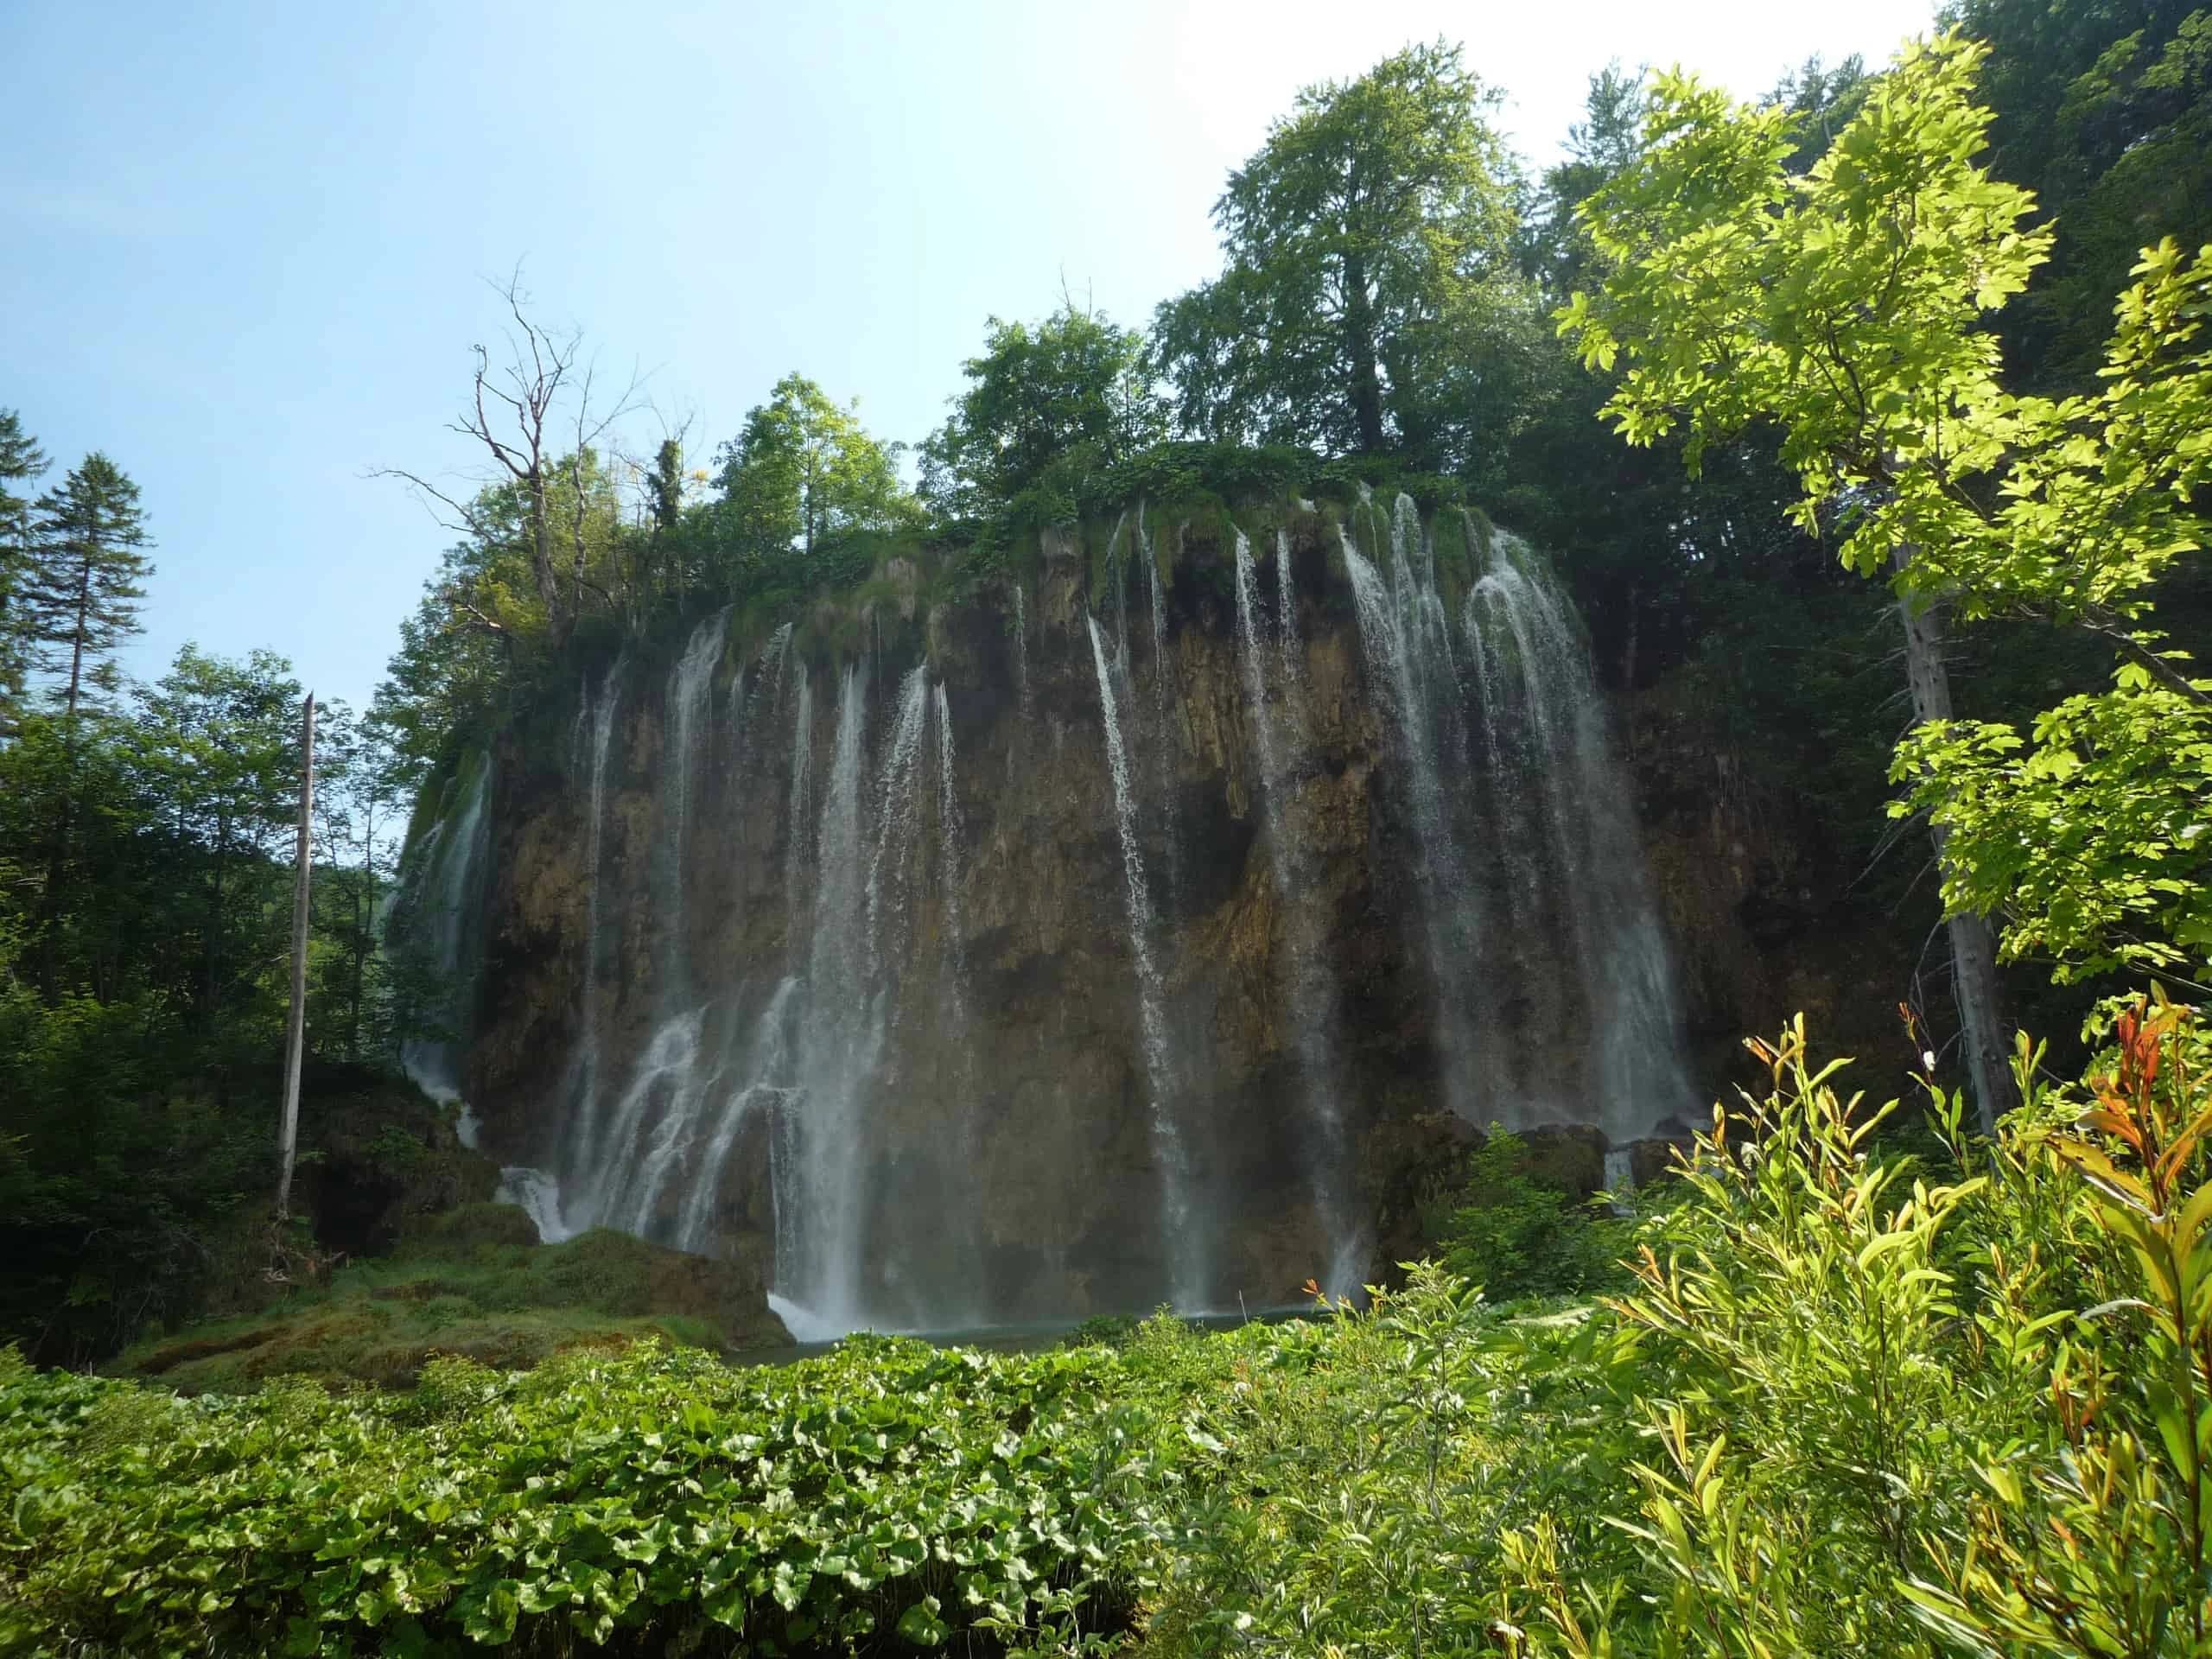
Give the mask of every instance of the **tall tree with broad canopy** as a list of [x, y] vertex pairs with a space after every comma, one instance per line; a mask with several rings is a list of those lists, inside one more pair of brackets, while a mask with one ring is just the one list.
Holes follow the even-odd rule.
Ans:
[[1497, 342], [1522, 339], [1532, 315], [1529, 286], [1515, 266], [1516, 167], [1490, 118], [1500, 96], [1462, 65], [1459, 48], [1440, 43], [1408, 47], [1355, 80], [1310, 86], [1229, 184], [1212, 211], [1227, 259], [1222, 276], [1160, 307], [1153, 332], [1153, 365], [1176, 387], [1179, 423], [1196, 435], [1301, 444], [1332, 454], [1401, 448], [1421, 465], [1444, 466], [1457, 461], [1471, 387], [1497, 378]]
[[[199, 890], [198, 912], [185, 926], [197, 938], [198, 959], [190, 989], [194, 1007], [206, 1022], [236, 993], [233, 976], [265, 972], [268, 959], [251, 944], [269, 945], [270, 936], [238, 938], [241, 910], [232, 889], [244, 871], [254, 875], [281, 852], [298, 775], [295, 722], [301, 689], [284, 658], [258, 649], [242, 661], [214, 657], [188, 644], [159, 681], [141, 693], [135, 727], [134, 762], [148, 798], [162, 803], [176, 846], [195, 849], [198, 868], [179, 880]], [[248, 928], [267, 927], [276, 911], [251, 910]]]
[[963, 365], [969, 385], [953, 399], [950, 418], [921, 448], [925, 493], [946, 517], [966, 519], [1011, 501], [1052, 472], [1090, 473], [1114, 466], [1166, 437], [1166, 410], [1142, 367], [1143, 335], [1071, 300], [1035, 326], [989, 319], [982, 353]]
[[[2100, 394], [2056, 400], [2006, 392], [1999, 338], [1985, 325], [2048, 256], [2049, 229], [2022, 227], [2033, 200], [1977, 164], [1991, 118], [1972, 96], [1984, 49], [1954, 33], [1907, 48], [1808, 172], [1792, 173], [1793, 118], [1676, 74], [1657, 82], [1639, 162], [1592, 198], [1583, 214], [1610, 274], [1599, 295], [1578, 294], [1560, 319], [1592, 365], [1626, 367], [1607, 411], [1633, 443], [1682, 433], [1688, 464], [1756, 422], [1773, 422], [1801, 485], [1800, 522], [1835, 530], [1848, 567], [1890, 581], [1900, 597], [1918, 731], [1900, 750], [1897, 772], [1934, 819], [1971, 1067], [1985, 1116], [2007, 1103], [2005, 1037], [1975, 935], [1991, 913], [2005, 915], [2008, 953], [2050, 952], [2063, 976], [2126, 963], [2171, 969], [2188, 960], [2211, 919], [2201, 893], [2209, 854], [2182, 823], [2212, 817], [2212, 690], [2150, 625], [2150, 584], [2201, 540], [2190, 500], [2212, 467], [2212, 358], [2198, 339], [2212, 285], [2170, 245], [2147, 252], [2122, 301]], [[2013, 616], [2085, 631], [2117, 646], [2124, 661], [2113, 690], [2044, 715], [2030, 755], [2009, 728], [1952, 723], [1936, 616]]]
[[741, 436], [721, 446], [720, 480], [730, 525], [746, 557], [791, 550], [808, 557], [847, 531], [899, 529], [914, 522], [916, 505], [897, 475], [899, 446], [881, 444], [867, 432], [857, 417], [857, 404], [841, 408], [816, 383], [795, 372], [776, 383], [768, 402], [750, 410]]

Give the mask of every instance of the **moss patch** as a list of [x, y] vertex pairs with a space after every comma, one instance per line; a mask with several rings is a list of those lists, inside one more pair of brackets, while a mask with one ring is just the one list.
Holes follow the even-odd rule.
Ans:
[[299, 1288], [261, 1313], [199, 1325], [127, 1348], [107, 1369], [115, 1373], [155, 1378], [185, 1393], [250, 1393], [276, 1376], [306, 1376], [334, 1386], [411, 1387], [432, 1357], [457, 1355], [499, 1370], [526, 1369], [571, 1349], [622, 1350], [648, 1337], [725, 1354], [785, 1344], [790, 1338], [765, 1304], [757, 1277], [738, 1264], [683, 1255], [620, 1234], [597, 1230], [555, 1246], [535, 1243], [529, 1218], [511, 1206], [472, 1203], [417, 1224], [391, 1257], [341, 1268], [322, 1286]]

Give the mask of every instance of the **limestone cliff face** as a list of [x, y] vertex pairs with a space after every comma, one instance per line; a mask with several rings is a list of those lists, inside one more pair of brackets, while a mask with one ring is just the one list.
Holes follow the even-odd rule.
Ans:
[[[1573, 896], [1519, 890], [1614, 879], [1577, 865], [1551, 877], [1485, 851], [1515, 843], [1505, 815], [1547, 785], [1541, 769], [1491, 774], [1499, 719], [1461, 652], [1427, 784], [1410, 768], [1409, 682], [1395, 686], [1349, 561], [1431, 588], [1447, 614], [1493, 554], [1388, 543], [1383, 514], [1351, 526], [1309, 512], [1254, 550], [1265, 595], [1243, 641], [1230, 526], [1191, 525], [1149, 543], [1052, 535], [1019, 581], [933, 606], [896, 569], [866, 609], [830, 607], [765, 638], [712, 618], [677, 652], [628, 655], [532, 730], [567, 729], [564, 745], [509, 737], [495, 760], [480, 973], [463, 1073], [489, 1148], [558, 1173], [569, 1216], [762, 1263], [792, 1300], [833, 1302], [838, 1322], [933, 1326], [1184, 1304], [1257, 1306], [1296, 1300], [1304, 1281], [1371, 1273], [1401, 1249], [1425, 1168], [1480, 1120], [1619, 1119], [1580, 1055], [1605, 991], [1566, 920]], [[1128, 804], [1125, 845], [1101, 691], [1116, 701]], [[1472, 964], [1438, 916], [1461, 901], [1484, 938]], [[1638, 1106], [1647, 1121], [1692, 1107], [1688, 1084]], [[1456, 850], [1436, 843], [1449, 804]]]

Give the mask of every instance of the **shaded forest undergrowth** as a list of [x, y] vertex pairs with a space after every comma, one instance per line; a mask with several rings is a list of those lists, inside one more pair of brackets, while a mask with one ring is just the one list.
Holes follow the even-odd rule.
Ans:
[[1871, 1108], [1808, 1059], [1802, 1026], [1757, 1048], [1773, 1080], [1697, 1139], [1670, 1201], [1637, 1224], [1630, 1280], [1595, 1303], [1497, 1305], [1444, 1268], [1423, 1266], [1369, 1310], [1324, 1306], [1315, 1321], [1201, 1335], [1167, 1318], [1047, 1352], [1009, 1357], [869, 1337], [788, 1368], [732, 1370], [691, 1349], [572, 1351], [525, 1374], [437, 1357], [405, 1392], [336, 1394], [294, 1376], [246, 1396], [207, 1395], [0, 1364], [0, 1651], [439, 1653], [489, 1643], [534, 1652], [987, 1651], [1815, 1654], [2207, 1652], [2204, 1519], [2212, 1513], [2212, 1074], [2194, 1012], [2157, 1002], [2123, 1015], [2083, 1090], [2051, 1086], [2024, 1042], [2017, 1071], [2027, 1103], [1985, 1142], [1961, 1130], [1962, 1102], [1934, 1088], [1918, 1112]]

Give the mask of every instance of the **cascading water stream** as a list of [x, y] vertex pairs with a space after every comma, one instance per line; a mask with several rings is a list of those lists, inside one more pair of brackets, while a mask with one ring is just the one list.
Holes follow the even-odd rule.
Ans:
[[1095, 618], [1086, 618], [1100, 696], [1124, 875], [1125, 905], [1139, 1004], [1140, 1033], [1149, 1092], [1152, 1140], [1161, 1173], [1162, 1232], [1169, 1246], [1177, 1306], [1193, 1310], [1205, 1305], [1205, 1284], [1195, 1217], [1192, 1212], [1187, 1156], [1175, 1109], [1176, 1095], [1163, 1002], [1163, 988], [1152, 950], [1153, 910], [1136, 830], [1135, 813], [1108, 652]]
[[1548, 899], [1564, 910], [1596, 1063], [1593, 1085], [1599, 1125], [1616, 1143], [1642, 1135], [1688, 1104], [1689, 1091], [1675, 1042], [1679, 1017], [1664, 939], [1643, 879], [1644, 862], [1629, 800], [1605, 729], [1605, 710], [1567, 599], [1527, 545], [1500, 531], [1488, 567], [1469, 591], [1462, 618], [1479, 685], [1502, 836], [1520, 853], [1512, 864], [1516, 911], [1537, 912]]
[[[1290, 779], [1266, 689], [1265, 650], [1255, 615], [1255, 568], [1247, 537], [1238, 531], [1234, 552], [1238, 652], [1261, 775], [1258, 790], [1271, 869], [1284, 933], [1285, 960], [1281, 971], [1282, 1024], [1296, 1047], [1306, 1131], [1300, 1143], [1310, 1190], [1330, 1254], [1322, 1287], [1333, 1295], [1352, 1295], [1360, 1290], [1367, 1249], [1349, 1194], [1350, 1149], [1340, 1104], [1342, 1084], [1336, 1057], [1337, 1000], [1314, 912], [1316, 883], [1297, 835], [1288, 823]], [[1281, 605], [1287, 617], [1292, 595], [1286, 578]], [[1287, 560], [1287, 547], [1278, 544], [1278, 557]]]
[[[435, 1039], [410, 1039], [401, 1048], [402, 1070], [432, 1099], [448, 1104], [461, 1101], [460, 1056], [467, 1034], [466, 1007], [474, 975], [475, 927], [482, 909], [489, 853], [490, 824], [486, 811], [491, 777], [490, 761], [479, 758], [470, 764], [456, 809], [426, 832], [401, 895], [412, 937], [423, 942], [424, 960], [445, 992], [444, 1032]], [[463, 1105], [463, 1135], [473, 1142], [475, 1122]]]
[[[985, 690], [959, 734], [975, 777], [958, 788], [950, 701], [887, 606], [873, 607], [841, 670], [807, 669], [825, 633], [785, 624], [730, 674], [728, 613], [704, 621], [653, 680], [618, 665], [582, 699], [569, 742], [583, 875], [553, 866], [585, 936], [556, 1170], [510, 1169], [501, 1195], [530, 1209], [547, 1237], [608, 1224], [685, 1249], [772, 1260], [775, 1304], [797, 1333], [944, 1328], [1057, 1303], [1139, 1306], [1160, 1294], [1195, 1313], [1318, 1262], [1332, 1294], [1356, 1291], [1374, 1240], [1359, 1198], [1351, 1121], [1376, 1066], [1363, 1023], [1376, 998], [1435, 997], [1427, 1039], [1444, 1102], [1475, 1121], [1599, 1121], [1618, 1143], [1680, 1108], [1672, 980], [1597, 688], [1571, 606], [1540, 563], [1509, 538], [1469, 536], [1473, 569], [1400, 498], [1389, 512], [1363, 501], [1342, 545], [1359, 644], [1351, 645], [1341, 592], [1300, 594], [1290, 532], [1257, 550], [1236, 536], [1232, 573], [1164, 567], [1141, 508], [1116, 525], [1086, 630], [1101, 711], [1111, 802], [1140, 1053], [1096, 1055], [1098, 1016], [1037, 988], [1061, 977], [1095, 994], [1097, 952], [1003, 889], [1005, 848], [1073, 801], [1016, 775], [1066, 738], [1065, 721], [1016, 725], [1080, 688], [1081, 645], [1049, 620], [1030, 641], [1025, 583], [1009, 583], [1010, 640], [963, 618], [927, 618], [929, 648], [966, 673], [981, 651]], [[1097, 1157], [1116, 1197], [1103, 1216], [1077, 1197], [1033, 1236], [993, 1203], [1001, 1187], [1033, 1179], [1038, 1157]], [[425, 838], [414, 883], [425, 893], [482, 883], [455, 849], [488, 839], [480, 769]], [[1338, 983], [1336, 964], [1370, 948], [1398, 925], [1415, 964]], [[1233, 575], [1234, 667], [1204, 635], [1224, 609], [1205, 575]], [[1374, 892], [1361, 883], [1362, 810], [1382, 792]], [[1039, 616], [1081, 609], [1080, 591], [1048, 569]], [[1202, 787], [1208, 766], [1249, 782], [1251, 806]], [[1149, 665], [1134, 657], [1127, 607], [1148, 601]], [[1272, 884], [1272, 910], [1222, 908], [1250, 879]], [[1365, 667], [1366, 705], [1346, 702], [1345, 649]], [[1126, 1098], [1118, 1119], [1090, 1121], [1088, 1089]], [[1584, 1033], [1580, 1046], [1546, 1041], [1530, 1011]], [[1090, 1033], [1080, 1063], [1053, 1068], [1065, 1033]], [[634, 732], [639, 759], [612, 753]]]
[[557, 1173], [538, 1166], [504, 1166], [494, 1201], [516, 1205], [529, 1213], [543, 1242], [558, 1243], [594, 1223], [588, 1211], [581, 1222], [570, 1220], [563, 1192], [595, 1170], [601, 1046], [601, 959], [603, 951], [601, 888], [607, 772], [626, 659], [619, 657], [594, 696], [587, 687], [582, 695], [571, 746], [571, 764], [588, 766], [586, 918], [578, 1040], [570, 1058], [563, 1092], [569, 1105], [569, 1122], [552, 1149]]
[[713, 678], [725, 649], [728, 615], [725, 609], [697, 625], [669, 677], [664, 699], [667, 737], [660, 769], [653, 877], [657, 910], [668, 920], [660, 930], [653, 1035], [617, 1103], [590, 1179], [572, 1199], [580, 1217], [644, 1235], [653, 1231], [662, 1198], [687, 1160], [715, 1074], [702, 1068], [702, 1033], [707, 1010], [694, 1001], [683, 914], [684, 872], [693, 780], [702, 768]]
[[[668, 816], [673, 830], [663, 837], [680, 878], [686, 845], [692, 779], [699, 763], [698, 741], [707, 712], [712, 681], [726, 645], [728, 612], [726, 608], [702, 622], [694, 631], [671, 676], [667, 696], [671, 735], [667, 761], [667, 792], [672, 804]], [[680, 938], [680, 928], [670, 931]]]
[[1447, 1104], [1463, 1118], [1480, 1116], [1476, 1045], [1469, 1018], [1476, 948], [1475, 898], [1463, 858], [1439, 760], [1439, 728], [1446, 724], [1433, 699], [1440, 679], [1456, 696], [1456, 676], [1439, 673], [1439, 652], [1432, 611], [1408, 562], [1400, 536], [1392, 535], [1393, 577], [1387, 582], [1340, 527], [1342, 550], [1354, 592], [1356, 612], [1370, 677], [1397, 732], [1419, 857], [1420, 911], [1435, 999], [1437, 1034]]
[[620, 703], [624, 662], [619, 659], [601, 686], [592, 709], [586, 863], [586, 937], [575, 1096], [578, 1105], [573, 1119], [576, 1131], [563, 1164], [570, 1175], [588, 1166], [596, 1152], [602, 964], [604, 955], [602, 892], [607, 779], [613, 735]]
[[855, 665], [842, 677], [831, 762], [822, 789], [805, 1003], [799, 1017], [798, 1075], [800, 1099], [792, 1126], [794, 1167], [779, 1174], [779, 1205], [790, 1192], [796, 1221], [793, 1262], [776, 1268], [779, 1291], [826, 1320], [855, 1329], [866, 1319], [861, 1295], [861, 1161], [853, 1155], [861, 1122], [864, 1088], [875, 1069], [882, 1039], [881, 999], [874, 982], [866, 835], [861, 787], [867, 692], [865, 675]]
[[814, 718], [811, 679], [802, 664], [795, 698], [793, 755], [788, 798], [785, 890], [791, 915], [790, 937], [798, 937], [802, 894], [807, 891], [803, 880], [812, 824], [811, 759]]

